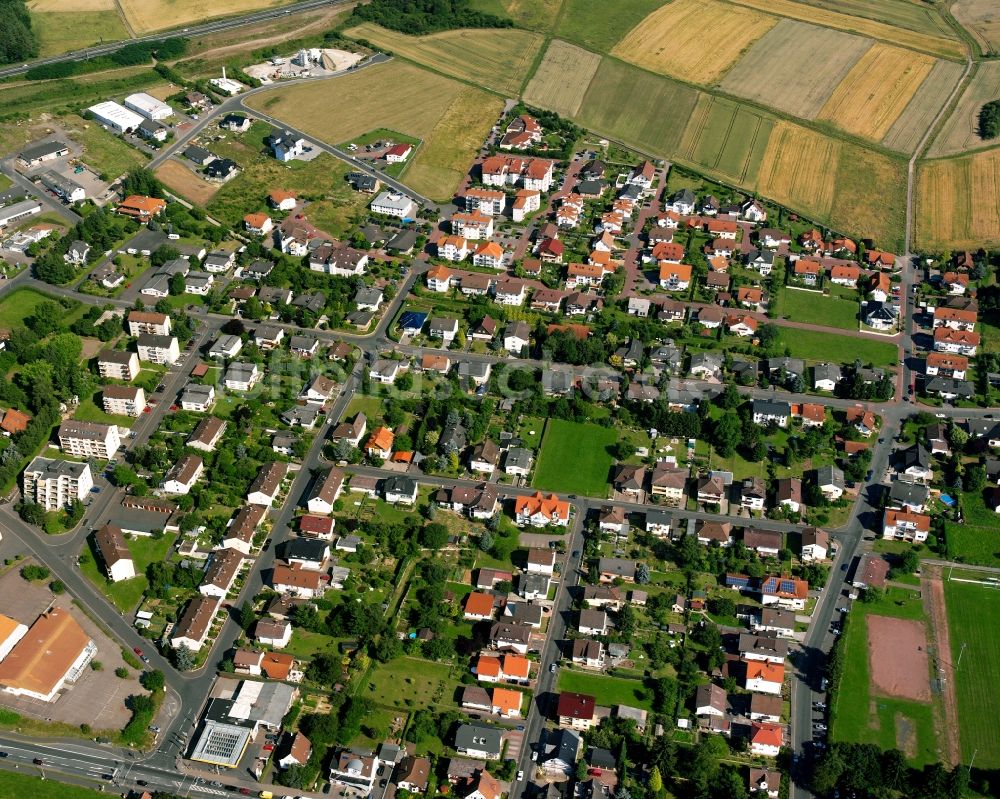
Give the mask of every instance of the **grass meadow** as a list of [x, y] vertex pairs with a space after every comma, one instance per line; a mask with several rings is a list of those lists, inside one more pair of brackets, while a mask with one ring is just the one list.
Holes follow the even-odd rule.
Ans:
[[639, 681], [583, 672], [565, 668], [559, 677], [558, 686], [560, 691], [574, 692], [594, 696], [599, 706], [612, 706], [620, 704], [653, 711], [651, 692]]
[[856, 330], [858, 326], [859, 302], [831, 296], [825, 296], [816, 292], [791, 289], [786, 287], [782, 292], [778, 307], [781, 315], [793, 321], [806, 322], [842, 329]]
[[831, 352], [849, 352], [866, 364], [877, 366], [890, 366], [898, 362], [898, 350], [894, 344], [867, 338], [842, 336], [840, 335], [793, 328], [780, 327], [780, 341], [790, 352], [790, 356], [818, 362], [828, 360]]
[[533, 484], [536, 488], [554, 491], [575, 493], [592, 496], [605, 496], [608, 489], [608, 475], [614, 459], [606, 449], [619, 440], [615, 429], [592, 424], [572, 422], [558, 419], [548, 419], [543, 437], [541, 451], [537, 462]]

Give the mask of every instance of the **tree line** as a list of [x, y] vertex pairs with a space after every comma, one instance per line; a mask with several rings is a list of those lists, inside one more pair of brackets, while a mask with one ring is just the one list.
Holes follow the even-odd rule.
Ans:
[[356, 6], [352, 15], [352, 20], [372, 22], [393, 30], [412, 35], [419, 35], [459, 28], [506, 28], [514, 26], [512, 21], [489, 13], [473, 10], [467, 0], [373, 0], [368, 3]]
[[0, 0], [0, 64], [11, 64], [35, 57], [38, 53], [37, 37], [33, 29], [30, 17], [25, 0]]

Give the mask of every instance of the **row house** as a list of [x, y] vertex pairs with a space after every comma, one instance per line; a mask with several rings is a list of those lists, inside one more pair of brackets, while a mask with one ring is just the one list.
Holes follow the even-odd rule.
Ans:
[[524, 188], [548, 192], [551, 186], [555, 162], [545, 159], [498, 156], [487, 157], [481, 164], [482, 180], [485, 185], [499, 187], [522, 184]]

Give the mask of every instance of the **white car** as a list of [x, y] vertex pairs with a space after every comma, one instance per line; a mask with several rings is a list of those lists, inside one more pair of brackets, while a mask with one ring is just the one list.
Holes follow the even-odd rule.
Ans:
[[516, 782], [521, 782], [524, 778], [524, 772], [523, 770], [519, 770], [517, 774]]

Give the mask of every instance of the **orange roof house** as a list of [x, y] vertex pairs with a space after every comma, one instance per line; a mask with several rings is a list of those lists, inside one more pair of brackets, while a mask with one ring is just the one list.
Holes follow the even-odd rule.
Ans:
[[524, 656], [513, 654], [502, 655], [501, 664], [502, 672], [507, 678], [511, 679], [528, 680], [530, 673], [530, 661]]
[[819, 275], [822, 268], [820, 263], [816, 260], [805, 258], [801, 258], [794, 264], [794, 273], [798, 275]]
[[877, 250], [869, 250], [866, 254], [866, 259], [867, 263], [874, 266], [892, 268], [895, 264], [896, 256], [891, 253]]
[[273, 652], [266, 652], [261, 663], [261, 670], [269, 679], [281, 681], [288, 679], [291, 670], [294, 664], [294, 659], [292, 655], [283, 653]]
[[139, 195], [131, 195], [122, 200], [116, 211], [120, 214], [132, 217], [140, 221], [147, 221], [164, 210], [166, 206], [165, 200]]
[[394, 441], [394, 433], [389, 427], [381, 426], [374, 430], [366, 445], [366, 450], [391, 451]]
[[10, 434], [24, 432], [31, 420], [30, 416], [16, 409], [8, 409], [3, 417], [3, 421], [0, 424], [0, 429]]
[[763, 661], [746, 661], [746, 677], [748, 681], [758, 679], [766, 682], [777, 683], [782, 683], [784, 679], [785, 671], [784, 663], [774, 663]]
[[494, 599], [493, 595], [482, 592], [472, 592], [466, 598], [464, 609], [465, 618], [472, 618], [480, 620], [492, 618], [494, 610]]
[[272, 205], [279, 206], [284, 202], [288, 200], [297, 200], [297, 195], [293, 192], [285, 190], [276, 189], [269, 192], [268, 198]]
[[674, 242], [659, 241], [652, 249], [651, 254], [654, 260], [661, 261], [667, 261], [675, 263], [679, 263], [685, 255], [685, 249], [681, 244]]
[[673, 281], [679, 284], [689, 284], [692, 273], [692, 268], [691, 264], [675, 263], [668, 261], [662, 261], [659, 266], [659, 277], [661, 284], [665, 282]]
[[568, 523], [569, 513], [569, 502], [559, 499], [556, 494], [551, 494], [546, 497], [541, 492], [537, 492], [532, 496], [520, 496], [515, 499], [515, 517], [520, 524], [529, 523], [535, 526], [543, 526], [550, 523], [564, 525]]
[[503, 716], [520, 716], [523, 702], [523, 694], [515, 690], [504, 688], [493, 688], [491, 702], [493, 707], [493, 711]]
[[751, 744], [759, 747], [761, 746], [770, 748], [775, 747], [780, 748], [783, 743], [783, 731], [781, 725], [767, 722], [754, 722], [751, 726]]
[[473, 669], [479, 678], [484, 678], [499, 679], [501, 674], [501, 662], [499, 658], [488, 656], [479, 656]]

